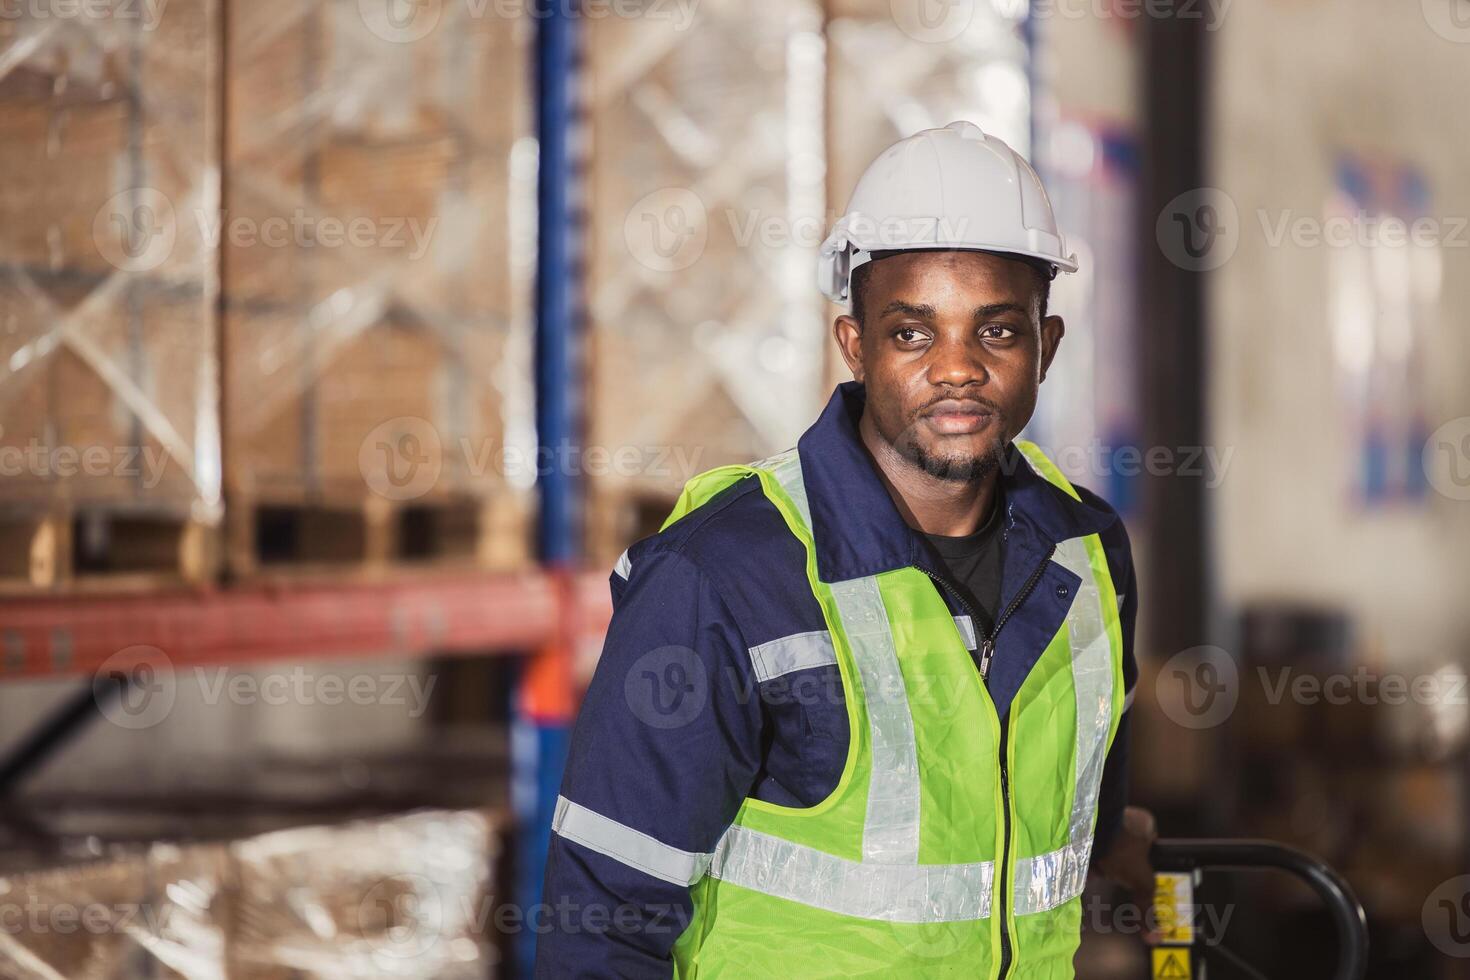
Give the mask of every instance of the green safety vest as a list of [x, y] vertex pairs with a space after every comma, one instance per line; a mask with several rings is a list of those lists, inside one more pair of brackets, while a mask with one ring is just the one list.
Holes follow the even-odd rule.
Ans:
[[[1015, 697], [1003, 727], [953, 616], [930, 578], [913, 566], [832, 584], [819, 580], [799, 457], [794, 449], [756, 463], [716, 468], [690, 479], [665, 527], [751, 473], [807, 551], [807, 577], [826, 622], [844, 688], [850, 735], [845, 768], [833, 793], [815, 806], [797, 809], [747, 797], [692, 888], [693, 918], [674, 946], [676, 975], [687, 978], [959, 975], [1027, 979], [1072, 977], [1103, 765], [1123, 711], [1122, 648], [1116, 595], [1101, 542], [1096, 533], [1060, 542], [1052, 558], [1082, 579], [1069, 612]], [[1034, 469], [1074, 498], [1074, 488], [1033, 443], [1016, 442]]]

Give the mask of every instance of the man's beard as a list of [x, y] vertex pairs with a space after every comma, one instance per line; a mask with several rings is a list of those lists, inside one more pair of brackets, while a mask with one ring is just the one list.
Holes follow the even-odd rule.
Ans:
[[929, 475], [945, 481], [967, 484], [978, 484], [988, 477], [999, 465], [1005, 448], [999, 440], [994, 440], [981, 453], [960, 455], [931, 453], [916, 440], [900, 448], [903, 455]]

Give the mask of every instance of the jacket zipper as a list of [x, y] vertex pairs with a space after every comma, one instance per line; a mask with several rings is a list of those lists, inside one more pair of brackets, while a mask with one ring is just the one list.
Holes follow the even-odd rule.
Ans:
[[[1007, 757], [1009, 724], [1001, 725], [998, 758], [1002, 802], [1003, 848], [999, 863], [1000, 879], [1000, 944], [999, 967], [995, 980], [1003, 980], [1010, 968], [1013, 952], [1009, 934], [1010, 903], [1006, 899], [1010, 892], [1009, 857], [1011, 836], [1010, 799]], [[982, 641], [979, 668], [982, 680], [988, 690], [988, 671], [994, 655], [996, 637], [1015, 610], [1034, 590], [1057, 547], [1053, 543], [1020, 590], [1003, 611]], [[971, 615], [972, 623], [980, 622], [979, 617], [963, 596], [943, 577], [920, 566], [913, 566], [954, 596], [960, 606]]]
[[[986, 635], [981, 638], [979, 669], [983, 680], [988, 684], [988, 674], [995, 650], [995, 642], [1000, 630], [1019, 606], [1034, 590], [1048, 563], [1055, 552], [1056, 547], [1053, 543], [1016, 595], [1002, 612]], [[970, 615], [972, 623], [981, 623], [981, 619], [961, 593], [942, 576], [922, 566], [914, 565], [917, 570], [924, 574], [955, 598], [956, 602]]]
[[1010, 904], [1009, 899], [1011, 885], [1008, 873], [1011, 835], [1010, 802], [1007, 755], [1009, 724], [1001, 726], [999, 748], [1000, 774], [1004, 835], [999, 867], [1000, 875], [999, 901], [1000, 909], [1000, 945], [999, 966], [996, 976], [997, 980], [1003, 980], [1010, 968], [1013, 952], [1009, 934]]
[[998, 618], [989, 634], [982, 642], [980, 667], [982, 678], [988, 680], [988, 671], [995, 652], [995, 641], [1001, 628], [1016, 609], [1034, 590], [1048, 563], [1055, 552], [1057, 545], [1051, 544], [1045, 554], [1021, 589]]

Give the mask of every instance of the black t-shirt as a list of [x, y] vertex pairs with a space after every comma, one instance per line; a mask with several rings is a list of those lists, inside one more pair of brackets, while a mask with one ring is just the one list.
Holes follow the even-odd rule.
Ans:
[[978, 639], [989, 633], [997, 616], [1000, 599], [1002, 572], [1002, 532], [1004, 503], [997, 486], [996, 498], [983, 525], [970, 535], [950, 536], [924, 533], [926, 538], [941, 558], [942, 566], [938, 569], [960, 593], [981, 620], [974, 623]]

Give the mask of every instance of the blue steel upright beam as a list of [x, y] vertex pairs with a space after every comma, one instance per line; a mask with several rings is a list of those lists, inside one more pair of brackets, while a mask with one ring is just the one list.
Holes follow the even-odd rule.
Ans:
[[[580, 55], [577, 7], [566, 0], [535, 0], [531, 7], [536, 26], [535, 57], [536, 126], [539, 148], [537, 257], [535, 283], [536, 414], [538, 434], [539, 554], [549, 573], [556, 578], [565, 609], [560, 639], [533, 657], [522, 680], [513, 743], [515, 774], [513, 792], [521, 836], [516, 856], [517, 900], [529, 922], [547, 922], [545, 915], [531, 915], [540, 905], [551, 819], [565, 761], [572, 711], [569, 620], [572, 574], [579, 555], [581, 516], [579, 470], [581, 399], [580, 348], [583, 246], [578, 148]], [[516, 937], [512, 955], [515, 975], [531, 976], [537, 930], [524, 927]]]
[[581, 397], [579, 346], [583, 264], [582, 219], [580, 209], [581, 164], [574, 156], [574, 130], [581, 126], [578, 95], [580, 67], [577, 18], [567, 0], [536, 0], [536, 116], [539, 145], [537, 270], [535, 280], [538, 437], [553, 462], [540, 469], [540, 548], [543, 561], [562, 566], [578, 558], [580, 515], [577, 481], [562, 461], [575, 455], [565, 450], [577, 445]]

